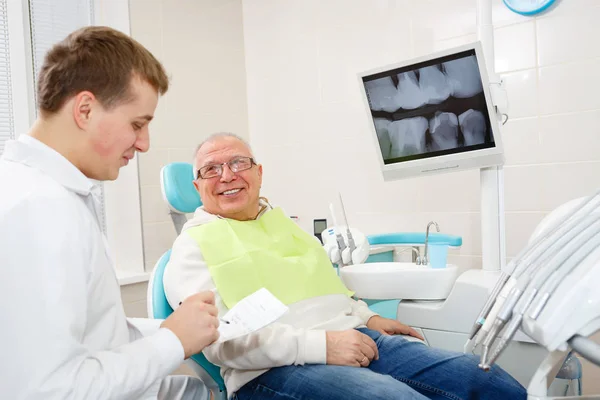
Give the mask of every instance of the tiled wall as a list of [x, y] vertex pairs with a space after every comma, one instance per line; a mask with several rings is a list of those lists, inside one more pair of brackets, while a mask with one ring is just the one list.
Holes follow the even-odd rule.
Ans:
[[[167, 162], [191, 160], [193, 147], [205, 136], [217, 130], [229, 130], [248, 138], [264, 167], [263, 195], [300, 217], [299, 224], [310, 231], [313, 218], [328, 217], [328, 204], [341, 190], [351, 224], [367, 233], [422, 230], [431, 219], [439, 222], [442, 231], [463, 236], [464, 246], [451, 257], [464, 268], [480, 267], [479, 172], [473, 171], [387, 183], [382, 181], [371, 144], [355, 76], [358, 71], [476, 40], [476, 0], [275, 0], [245, 1], [235, 0], [130, 0], [132, 36], [151, 49], [172, 75], [172, 90], [160, 101], [156, 119], [151, 126], [151, 152], [140, 156], [140, 177], [146, 263], [147, 271], [176, 238], [159, 190], [159, 170]], [[598, 187], [600, 175], [600, 102], [599, 91], [600, 49], [595, 39], [600, 36], [600, 4], [595, 0], [563, 0], [549, 13], [539, 18], [525, 18], [512, 13], [498, 0], [493, 0], [497, 72], [505, 79], [510, 101], [510, 120], [502, 129], [506, 152], [505, 181], [507, 256], [513, 256], [524, 246], [535, 226], [550, 210], [570, 199], [587, 194]], [[124, 288], [124, 303], [129, 316], [145, 315], [144, 287]], [[586, 364], [586, 392], [600, 392], [596, 370]]]
[[[379, 171], [357, 85], [356, 72], [476, 40], [476, 0], [263, 0], [243, 2], [250, 139], [264, 170], [263, 193], [274, 203], [280, 204], [291, 214], [299, 215], [301, 226], [311, 231], [313, 218], [329, 218], [328, 205], [341, 191], [351, 225], [367, 233], [424, 230], [430, 220], [438, 221], [442, 231], [463, 236], [464, 244], [451, 258], [462, 267], [480, 267], [481, 244], [479, 171], [471, 171], [384, 183]], [[534, 228], [548, 212], [568, 200], [595, 192], [600, 183], [600, 45], [600, 3], [596, 0], [563, 0], [546, 15], [528, 19], [511, 12], [498, 0], [492, 0], [497, 70], [506, 82], [510, 104], [509, 121], [502, 129], [506, 155], [505, 184], [507, 257], [513, 257], [525, 245]], [[598, 369], [588, 367], [586, 392], [600, 392]]]
[[[464, 266], [479, 267], [481, 250], [479, 171], [471, 171], [384, 183], [378, 168], [356, 79], [356, 72], [476, 40], [476, 0], [330, 0], [244, 1], [244, 23], [250, 135], [252, 143], [264, 167], [264, 193], [290, 213], [299, 215], [301, 225], [310, 230], [313, 218], [328, 217], [328, 203], [334, 199], [338, 191], [342, 193], [350, 222], [367, 233], [424, 230], [430, 219], [439, 222], [442, 231], [463, 236], [464, 244], [453, 260]], [[497, 70], [505, 80], [510, 103], [509, 121], [502, 129], [506, 155], [505, 182], [507, 256], [514, 256], [525, 243], [534, 228], [547, 213], [567, 200], [591, 193], [598, 184], [600, 176], [600, 100], [599, 94], [600, 48], [594, 39], [600, 35], [600, 28], [593, 21], [600, 16], [600, 3], [590, 0], [562, 0], [552, 11], [539, 18], [526, 18], [510, 12], [499, 0], [492, 0]]]
[[164, 64], [171, 79], [171, 86], [166, 96], [160, 99], [155, 120], [150, 124], [151, 149], [148, 153], [140, 155], [139, 160], [145, 263], [146, 270], [150, 271], [158, 259], [173, 243], [176, 233], [161, 195], [159, 173], [162, 167], [171, 162], [192, 162], [194, 148], [207, 136], [217, 131], [231, 131], [248, 138], [246, 83], [244, 63], [244, 48], [241, 0], [130, 0], [131, 35], [147, 47]]

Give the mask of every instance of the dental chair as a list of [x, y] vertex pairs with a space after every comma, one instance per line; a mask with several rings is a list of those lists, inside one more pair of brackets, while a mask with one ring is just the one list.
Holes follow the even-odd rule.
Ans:
[[[187, 163], [173, 163], [161, 168], [161, 187], [163, 198], [169, 207], [170, 213], [178, 235], [180, 233], [186, 220], [185, 214], [194, 212], [202, 203], [199, 196], [192, 183], [193, 179], [192, 165]], [[172, 249], [168, 249], [158, 260], [152, 272], [148, 286], [147, 310], [149, 318], [166, 319], [173, 311], [168, 302], [165, 295], [163, 281], [164, 270], [170, 258]], [[220, 374], [220, 368], [209, 362], [203, 354], [199, 353], [192, 356], [185, 362], [212, 392], [215, 400], [227, 400], [227, 394], [223, 379]]]

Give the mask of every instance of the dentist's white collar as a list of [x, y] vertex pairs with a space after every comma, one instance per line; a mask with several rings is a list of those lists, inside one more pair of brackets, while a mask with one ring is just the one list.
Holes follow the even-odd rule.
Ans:
[[11, 140], [6, 142], [2, 159], [26, 165], [30, 167], [41, 171], [53, 179], [66, 188], [80, 195], [86, 196], [92, 193], [96, 196], [100, 189], [100, 182], [86, 177], [82, 172], [63, 156], [55, 150], [43, 143], [27, 134], [23, 134], [16, 140]]

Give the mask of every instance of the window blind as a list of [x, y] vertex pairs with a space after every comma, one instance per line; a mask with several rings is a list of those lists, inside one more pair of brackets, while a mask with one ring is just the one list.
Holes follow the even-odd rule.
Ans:
[[[62, 40], [70, 33], [82, 27], [86, 26], [93, 25], [93, 15], [94, 5], [93, 0], [29, 0], [31, 35], [31, 41], [33, 60], [35, 92], [37, 96], [38, 75], [44, 60], [45, 55], [51, 48], [54, 44]], [[106, 212], [104, 202], [104, 188], [102, 184], [102, 195], [101, 208], [99, 211], [101, 223], [104, 232], [106, 233]], [[34, 101], [37, 103], [37, 97]]]
[[14, 138], [14, 130], [11, 80], [10, 61], [9, 34], [8, 29], [7, 0], [0, 0], [0, 154], [2, 154], [4, 149], [4, 145], [7, 140]]

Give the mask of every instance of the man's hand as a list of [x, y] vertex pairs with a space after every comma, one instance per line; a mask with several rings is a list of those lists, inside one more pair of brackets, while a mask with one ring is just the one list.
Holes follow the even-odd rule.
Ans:
[[368, 336], [356, 330], [352, 329], [343, 331], [330, 331], [326, 332], [327, 364], [336, 365], [360, 367], [367, 367], [373, 359], [377, 360], [379, 357], [378, 349], [374, 341]]
[[367, 324], [367, 328], [378, 331], [384, 335], [389, 335], [400, 334], [409, 335], [415, 337], [419, 339], [424, 340], [424, 338], [414, 329], [395, 320], [384, 318], [380, 316], [373, 316], [368, 320]]
[[219, 325], [218, 317], [218, 311], [214, 304], [215, 298], [213, 292], [207, 291], [189, 297], [161, 324], [161, 328], [166, 328], [172, 331], [178, 338], [183, 345], [186, 360], [192, 355], [200, 352], [207, 346], [211, 344], [218, 339], [219, 333], [217, 329]]

